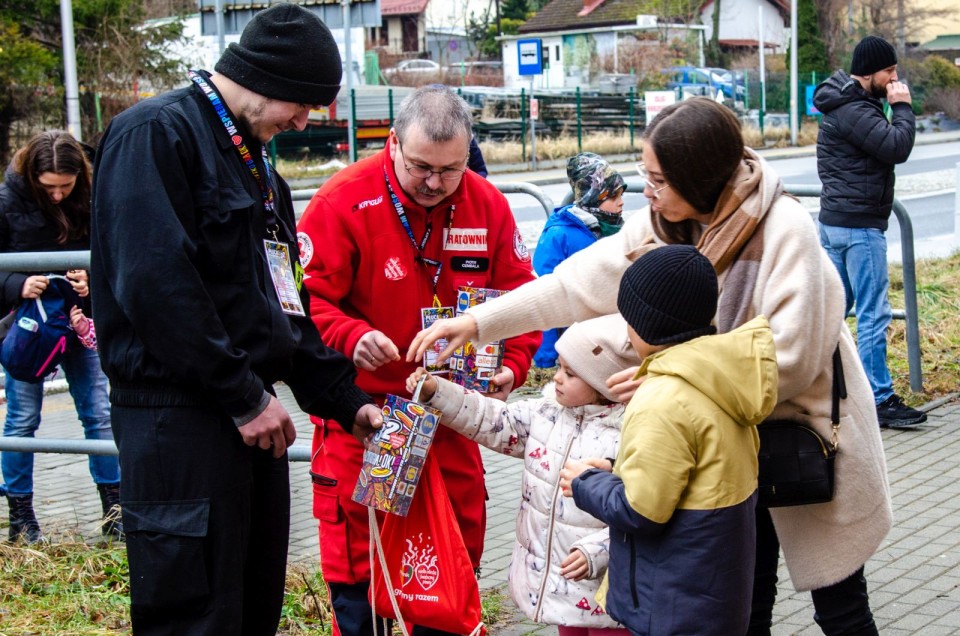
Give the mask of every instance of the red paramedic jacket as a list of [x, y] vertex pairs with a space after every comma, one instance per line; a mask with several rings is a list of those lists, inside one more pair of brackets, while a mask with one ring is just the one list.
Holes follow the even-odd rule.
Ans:
[[[406, 196], [396, 178], [388, 146], [384, 151], [345, 168], [328, 180], [312, 199], [298, 224], [298, 238], [306, 285], [311, 297], [310, 311], [325, 344], [352, 358], [357, 341], [370, 330], [381, 330], [399, 349], [402, 360], [382, 366], [374, 374], [360, 370], [355, 383], [382, 404], [385, 393], [406, 396], [405, 380], [417, 365], [403, 361], [408, 346], [421, 327], [420, 309], [433, 305], [433, 278], [437, 267], [423, 264], [402, 225], [386, 185], [385, 175], [403, 206], [418, 244], [424, 235], [428, 213], [432, 216], [432, 231], [423, 256], [443, 263], [436, 293], [444, 306], [454, 306], [459, 285], [511, 290], [534, 278], [530, 258], [505, 197], [488, 181], [468, 170], [456, 191], [429, 212]], [[313, 471], [337, 480], [336, 485], [314, 484], [314, 514], [320, 521], [321, 563], [325, 581], [350, 584], [369, 580], [369, 540], [366, 509], [350, 500], [362, 460], [362, 446], [333, 420], [311, 419], [315, 423]], [[478, 567], [483, 546], [485, 522], [485, 495], [483, 469], [477, 444], [441, 426], [430, 453], [438, 459], [473, 567]], [[515, 373], [515, 388], [522, 384], [540, 340], [539, 331], [507, 340], [503, 364]]]

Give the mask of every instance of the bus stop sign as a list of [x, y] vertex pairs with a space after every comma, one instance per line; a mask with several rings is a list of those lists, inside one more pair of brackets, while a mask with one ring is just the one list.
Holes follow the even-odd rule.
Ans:
[[538, 75], [543, 73], [543, 66], [542, 45], [540, 39], [523, 39], [517, 41], [519, 69], [519, 75], [523, 76], [528, 75]]

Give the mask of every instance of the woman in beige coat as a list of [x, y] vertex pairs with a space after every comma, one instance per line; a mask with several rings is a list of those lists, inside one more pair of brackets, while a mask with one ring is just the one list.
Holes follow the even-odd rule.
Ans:
[[[615, 312], [619, 279], [628, 266], [646, 251], [667, 243], [691, 243], [710, 259], [717, 271], [721, 290], [716, 325], [721, 333], [730, 331], [758, 314], [769, 316], [779, 365], [779, 403], [771, 418], [800, 417], [829, 438], [833, 353], [839, 345], [849, 397], [841, 402], [840, 448], [836, 462], [836, 490], [832, 503], [757, 511], [758, 547], [750, 634], [769, 634], [776, 591], [778, 548], [782, 547], [793, 584], [797, 590], [811, 590], [816, 612], [814, 618], [825, 634], [876, 634], [862, 568], [890, 530], [892, 517], [884, 454], [872, 395], [844, 317], [844, 291], [835, 269], [820, 246], [811, 217], [796, 199], [784, 193], [781, 180], [762, 158], [743, 146], [739, 122], [728, 109], [708, 99], [697, 98], [668, 107], [647, 128], [643, 153], [644, 194], [652, 204], [627, 221], [620, 233], [602, 240], [566, 260], [553, 272], [453, 320], [439, 321], [416, 337], [407, 356], [419, 359], [426, 347], [442, 337], [450, 341], [444, 356], [468, 339], [487, 342], [535, 329], [547, 329]], [[621, 382], [625, 398], [636, 388], [633, 382]], [[610, 380], [627, 380], [629, 371]]]

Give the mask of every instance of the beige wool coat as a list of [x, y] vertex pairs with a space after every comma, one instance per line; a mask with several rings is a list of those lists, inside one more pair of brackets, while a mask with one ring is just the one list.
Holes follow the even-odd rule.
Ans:
[[[770, 510], [793, 584], [797, 590], [817, 589], [836, 583], [856, 571], [876, 551], [893, 524], [884, 452], [876, 415], [874, 399], [849, 330], [844, 321], [845, 299], [840, 277], [820, 245], [811, 215], [794, 198], [780, 195], [780, 179], [762, 158], [749, 154], [763, 177], [750, 203], [766, 212], [758, 231], [762, 233], [762, 251], [755, 269], [750, 305], [740, 324], [759, 314], [767, 315], [773, 333], [779, 367], [778, 404], [771, 418], [796, 417], [810, 423], [829, 440], [832, 381], [832, 354], [839, 342], [848, 394], [842, 403], [834, 501], [828, 503]], [[488, 342], [531, 330], [553, 328], [615, 312], [620, 276], [637, 257], [640, 245], [664, 242], [655, 234], [649, 206], [626, 221], [620, 232], [599, 241], [561, 263], [553, 273], [526, 284], [504, 296], [469, 310], [479, 328], [478, 341]], [[721, 308], [729, 268], [719, 276]]]

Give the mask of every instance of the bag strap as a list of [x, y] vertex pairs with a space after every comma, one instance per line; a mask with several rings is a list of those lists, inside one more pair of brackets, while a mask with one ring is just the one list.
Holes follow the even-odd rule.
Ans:
[[831, 416], [832, 431], [831, 444], [834, 451], [838, 449], [839, 441], [838, 436], [840, 425], [840, 400], [847, 398], [847, 392], [839, 346], [838, 344], [833, 354], [833, 372], [832, 393]]
[[374, 554], [378, 556], [384, 581], [393, 610], [396, 617], [396, 622], [399, 626], [403, 636], [410, 636], [408, 632], [397, 603], [384, 552], [381, 539], [379, 525], [376, 518], [376, 513], [372, 507], [368, 507], [369, 532], [371, 540], [370, 545], [370, 564], [371, 578], [370, 576], [372, 624], [376, 625], [377, 617], [375, 603], [376, 594], [374, 588]]

